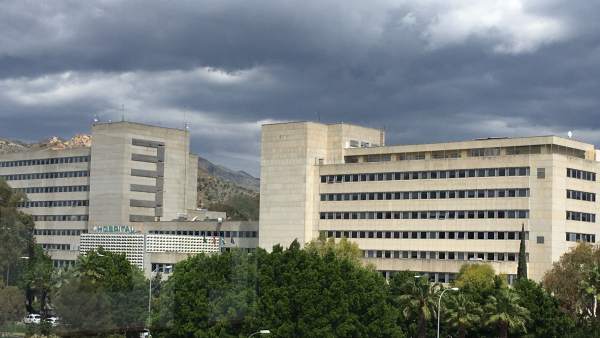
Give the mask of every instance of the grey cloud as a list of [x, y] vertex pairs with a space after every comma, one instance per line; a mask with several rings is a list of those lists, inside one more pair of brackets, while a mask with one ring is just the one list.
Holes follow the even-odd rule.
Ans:
[[[324, 122], [343, 121], [387, 129], [390, 143], [409, 143], [454, 140], [476, 137], [564, 132], [572, 128], [587, 141], [600, 144], [599, 120], [600, 34], [596, 28], [600, 5], [587, 1], [543, 1], [523, 2], [521, 9], [495, 8], [492, 1], [481, 1], [476, 9], [463, 1], [403, 1], [393, 4], [383, 1], [304, 1], [295, 3], [278, 1], [88, 2], [69, 1], [49, 3], [10, 1], [0, 5], [0, 136], [35, 139], [57, 134], [64, 136], [87, 130], [92, 114], [98, 113], [105, 118], [119, 119], [118, 107], [125, 103], [129, 118], [167, 125], [180, 125], [184, 115], [192, 121], [194, 149], [210, 159], [258, 174], [259, 120], [312, 120], [319, 114]], [[554, 25], [553, 31], [541, 32], [520, 27], [537, 21]], [[476, 16], [489, 9], [490, 14], [496, 10], [501, 21], [491, 24]], [[467, 19], [456, 21], [451, 15], [458, 10]], [[498, 46], [513, 46], [500, 52]], [[73, 78], [60, 78], [68, 72]]]

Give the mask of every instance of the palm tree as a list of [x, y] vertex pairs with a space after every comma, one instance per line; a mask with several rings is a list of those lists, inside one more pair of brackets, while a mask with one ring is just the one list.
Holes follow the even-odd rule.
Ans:
[[458, 337], [463, 338], [466, 336], [466, 332], [471, 328], [477, 326], [481, 319], [482, 313], [483, 312], [480, 306], [462, 293], [451, 296], [448, 300], [446, 306], [446, 313], [445, 318], [449, 326], [457, 330], [458, 330]]
[[439, 284], [431, 284], [425, 276], [420, 278], [410, 278], [401, 287], [401, 294], [399, 297], [399, 303], [403, 308], [402, 312], [405, 317], [409, 318], [416, 314], [417, 320], [417, 326], [418, 330], [417, 335], [418, 338], [426, 338], [426, 322], [431, 319], [437, 306], [437, 296], [439, 292], [440, 286]]
[[507, 288], [501, 288], [493, 295], [488, 297], [488, 301], [485, 307], [487, 311], [488, 315], [487, 325], [497, 327], [499, 331], [499, 338], [507, 338], [509, 330], [513, 330], [526, 331], [525, 324], [529, 319], [529, 311], [525, 308], [519, 305], [519, 296], [513, 291]]

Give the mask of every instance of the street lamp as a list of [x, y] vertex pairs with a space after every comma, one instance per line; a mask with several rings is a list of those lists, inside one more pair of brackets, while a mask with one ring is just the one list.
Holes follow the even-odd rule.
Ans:
[[459, 288], [455, 287], [447, 289], [444, 289], [440, 295], [438, 303], [438, 313], [437, 332], [437, 338], [441, 337], [440, 336], [440, 327], [441, 309], [441, 300], [444, 293], [449, 290], [454, 291], [459, 291]]
[[270, 330], [266, 329], [264, 330], [260, 330], [256, 332], [255, 332], [248, 336], [248, 338], [250, 338], [258, 334], [259, 335], [269, 334], [271, 333]]
[[[10, 270], [10, 262], [7, 266], [6, 277], [6, 284], [7, 288], [9, 286]], [[27, 260], [30, 258], [27, 256], [22, 256], [18, 258], [20, 259]]]

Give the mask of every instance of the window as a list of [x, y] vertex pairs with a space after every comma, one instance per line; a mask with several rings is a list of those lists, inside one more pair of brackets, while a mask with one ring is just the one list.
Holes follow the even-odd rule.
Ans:
[[537, 236], [536, 239], [536, 243], [539, 244], [544, 244], [544, 236]]
[[540, 179], [545, 179], [545, 168], [537, 168], [537, 178]]
[[596, 179], [596, 175], [595, 173], [577, 169], [567, 168], [567, 177], [572, 178], [586, 180], [591, 181], [595, 181]]

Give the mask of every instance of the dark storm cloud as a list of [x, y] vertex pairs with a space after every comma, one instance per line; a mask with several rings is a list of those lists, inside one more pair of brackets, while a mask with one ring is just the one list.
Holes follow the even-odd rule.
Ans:
[[185, 119], [191, 123], [194, 150], [212, 160], [258, 174], [259, 124], [270, 121], [311, 120], [320, 115], [323, 122], [350, 122], [388, 130], [388, 143], [430, 142], [490, 136], [507, 136], [575, 132], [576, 137], [600, 145], [599, 97], [600, 59], [600, 32], [597, 27], [600, 4], [588, 1], [432, 1], [299, 1], [183, 1], [173, 2], [123, 1], [3, 2], [0, 7], [0, 136], [33, 140], [53, 135], [67, 136], [87, 130], [94, 113], [105, 119], [120, 119], [123, 104], [128, 119], [179, 127]]

